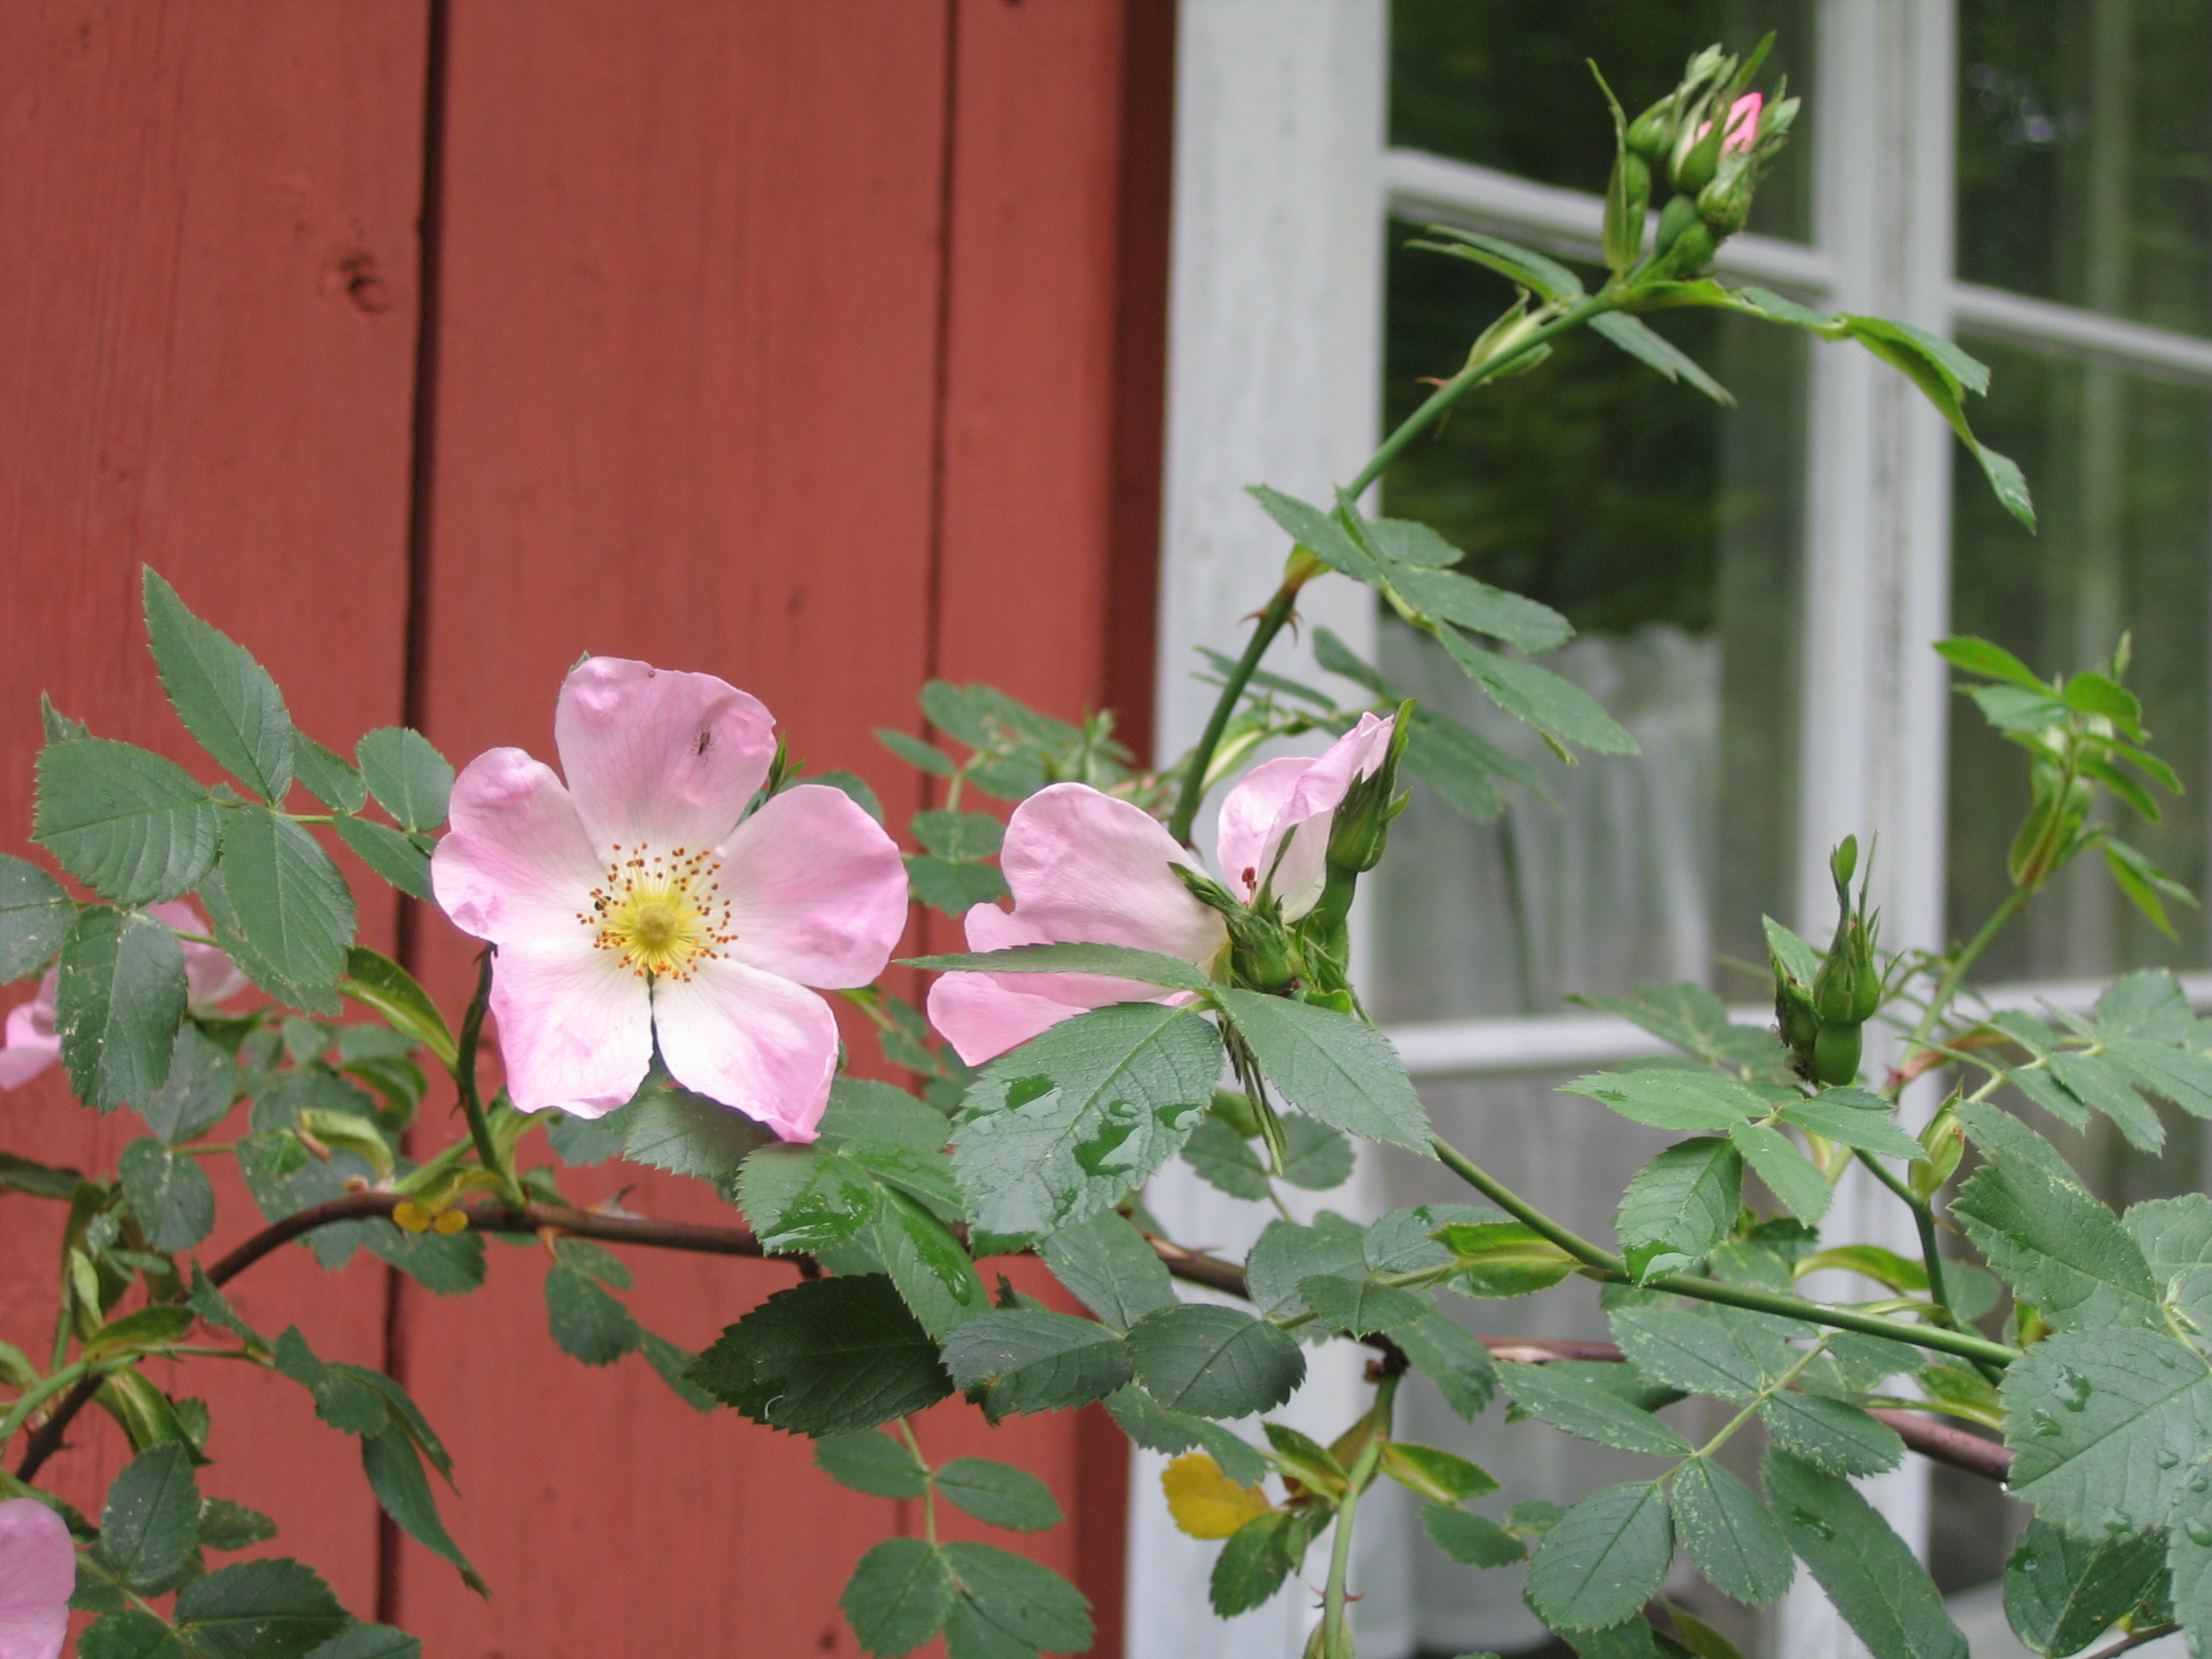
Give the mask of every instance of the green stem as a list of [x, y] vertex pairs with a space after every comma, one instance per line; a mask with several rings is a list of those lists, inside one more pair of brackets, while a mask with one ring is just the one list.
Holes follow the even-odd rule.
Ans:
[[2025, 906], [2031, 896], [2027, 890], [2015, 887], [1995, 909], [1977, 934], [1949, 963], [1911, 1038], [1909, 1047], [1921, 1045], [1932, 1034], [1976, 960], [1986, 950], [2006, 923]]
[[1825, 1338], [1804, 1352], [1780, 1378], [1761, 1389], [1753, 1401], [1744, 1405], [1738, 1413], [1692, 1455], [1698, 1457], [1708, 1456], [1723, 1446], [1765, 1403], [1788, 1389], [1810, 1364], [1826, 1351], [1828, 1340]]
[[1298, 594], [1307, 576], [1286, 579], [1261, 612], [1243, 654], [1226, 678], [1196, 747], [1193, 750], [1169, 830], [1178, 842], [1187, 843], [1205, 791], [1211, 760], [1245, 687], [1273, 641], [1291, 617]]
[[1357, 1659], [1346, 1621], [1348, 1571], [1357, 1509], [1361, 1493], [1372, 1479], [1389, 1436], [1390, 1405], [1399, 1380], [1397, 1375], [1386, 1375], [1377, 1382], [1376, 1427], [1348, 1474], [1348, 1487], [1335, 1519], [1329, 1570], [1324, 1593], [1322, 1654], [1325, 1659]]
[[[1652, 1281], [1646, 1288], [1853, 1331], [2002, 1365], [2021, 1358], [2021, 1351], [1973, 1334], [1862, 1313], [1789, 1295], [1683, 1275], [1672, 1275]], [[1438, 1137], [1431, 1143], [1441, 1162], [1533, 1230], [1586, 1264], [1599, 1277], [1624, 1283], [1634, 1283], [1623, 1260], [1568, 1230], [1510, 1190]]]
[[[938, 1544], [938, 1529], [934, 1496], [935, 1489], [934, 1479], [926, 1480], [924, 1494], [926, 1539], [933, 1548]], [[907, 1419], [902, 1417], [896, 1419], [899, 1434], [915, 1462], [927, 1474], [930, 1468]]]
[[480, 957], [479, 982], [465, 1014], [458, 1044], [454, 1076], [473, 1144], [482, 1165], [499, 1179], [503, 1193], [514, 1202], [521, 1202], [520, 1189], [505, 1164], [488, 1122], [477, 1081], [477, 1057], [493, 981], [493, 951], [488, 947]]
[[1911, 1212], [1918, 1234], [1931, 1302], [1942, 1310], [1945, 1322], [1956, 1328], [1959, 1323], [1949, 1305], [1943, 1263], [1939, 1250], [1931, 1205], [1919, 1197], [1902, 1179], [1886, 1167], [1875, 1155], [1862, 1149], [1856, 1152], [1857, 1159]]
[[0, 1419], [0, 1448], [3, 1448], [33, 1413], [48, 1399], [74, 1386], [88, 1370], [88, 1362], [81, 1360], [58, 1369], [30, 1388], [15, 1401], [3, 1419]]
[[[1531, 330], [1510, 348], [1469, 364], [1442, 386], [1385, 439], [1343, 494], [1354, 500], [1362, 495], [1413, 441], [1474, 387], [1532, 355], [1553, 338], [1601, 312], [1615, 309], [1616, 300], [1609, 289], [1585, 297], [1564, 313]], [[1187, 844], [1204, 794], [1213, 755], [1246, 686], [1268, 647], [1291, 617], [1299, 590], [1316, 570], [1305, 570], [1287, 578], [1262, 611], [1244, 653], [1225, 679], [1198, 743], [1192, 753], [1169, 829], [1177, 841]]]

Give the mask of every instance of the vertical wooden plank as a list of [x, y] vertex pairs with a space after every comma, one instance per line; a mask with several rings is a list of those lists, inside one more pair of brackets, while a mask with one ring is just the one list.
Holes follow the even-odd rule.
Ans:
[[[946, 349], [939, 673], [955, 681], [984, 680], [1064, 719], [1114, 706], [1133, 750], [1149, 755], [1163, 404], [1174, 9], [1171, 0], [1075, 0], [1024, 6], [968, 0], [960, 5]], [[1024, 1550], [1073, 1577], [1091, 1598], [1098, 1620], [1097, 1654], [1120, 1653], [1127, 1451], [1119, 1431], [1095, 1408], [1079, 1416], [986, 1425], [972, 1413], [939, 1412], [933, 1421], [930, 1450], [1008, 1457], [1051, 1478], [1070, 1515], [1069, 1525], [1024, 1541]]]
[[[920, 803], [919, 784], [878, 761], [871, 726], [907, 724], [927, 660], [946, 14], [936, 2], [735, 7], [693, 0], [582, 0], [552, 9], [517, 0], [468, 0], [453, 7], [447, 98], [435, 485], [429, 520], [422, 708], [434, 737], [458, 758], [507, 742], [549, 757], [552, 696], [581, 649], [716, 672], [763, 697], [814, 769], [855, 765], [880, 781], [895, 821]], [[723, 1414], [697, 1419], [635, 1358], [601, 1372], [569, 1366], [546, 1341], [540, 1255], [495, 1249], [490, 1290], [460, 1304], [403, 1291], [401, 1331], [408, 1381], [454, 1448], [466, 1499], [451, 1507], [454, 1530], [495, 1589], [487, 1607], [411, 1543], [398, 1556], [392, 1615], [453, 1654], [853, 1654], [836, 1598], [859, 1551], [884, 1533], [887, 1505], [836, 1489], [811, 1468], [809, 1444]], [[641, 1319], [695, 1348], [792, 1275], [789, 1267], [632, 1253]], [[572, 1190], [655, 1214], [732, 1217], [696, 1184], [611, 1167], [571, 1179]], [[434, 917], [422, 929], [421, 964], [449, 996], [463, 988], [465, 944]]]
[[[0, 212], [15, 253], [0, 303], [0, 417], [10, 458], [0, 477], [0, 847], [27, 853], [40, 689], [100, 732], [165, 750], [211, 777], [161, 701], [137, 620], [139, 562], [160, 567], [193, 604], [269, 663], [303, 727], [338, 744], [399, 716], [404, 642], [407, 464], [423, 7], [315, 0], [252, 10], [144, 3], [20, 4], [0, 11]], [[297, 1388], [246, 1369], [202, 1364], [179, 1385], [210, 1401], [216, 1428], [205, 1490], [269, 1509], [285, 1528], [278, 1545], [325, 1570], [349, 1607], [376, 1607], [376, 1516], [349, 1443], [317, 1423]], [[295, 1319], [333, 1355], [380, 1359], [386, 1274], [372, 1262], [331, 1280], [289, 1251], [239, 1285], [241, 1303], [274, 1327]], [[42, 1357], [50, 1335], [55, 1208], [21, 1196], [0, 1196], [0, 1329]], [[84, 1112], [49, 1075], [0, 1102], [7, 1146], [31, 1156], [109, 1170], [136, 1120]], [[92, 1500], [123, 1459], [120, 1435], [91, 1413], [46, 1476], [76, 1499]], [[225, 1181], [218, 1250], [259, 1224], [235, 1181]], [[394, 920], [388, 902], [365, 908], [364, 936], [389, 945]]]

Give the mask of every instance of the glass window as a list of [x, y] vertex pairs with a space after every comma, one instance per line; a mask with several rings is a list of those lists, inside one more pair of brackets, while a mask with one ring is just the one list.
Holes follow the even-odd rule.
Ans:
[[1964, 0], [1959, 13], [1959, 276], [1966, 279], [2163, 327], [2205, 333], [2212, 322], [2212, 6], [2197, 0]]
[[[2130, 683], [2143, 702], [2154, 751], [2176, 767], [2188, 792], [2176, 800], [2158, 793], [2162, 822], [2150, 826], [2122, 808], [2108, 814], [2115, 831], [2200, 894], [2207, 877], [2208, 642], [2212, 642], [2212, 392], [1969, 337], [1963, 343], [1992, 367], [1991, 394], [1975, 418], [1988, 442], [2019, 460], [2036, 485], [2041, 529], [2033, 538], [1994, 504], [1970, 457], [1955, 477], [1953, 625], [2003, 644], [2044, 675], [2091, 666], [2110, 653], [2124, 629], [2133, 635]], [[2169, 905], [2178, 939], [2166, 940], [2118, 891], [2099, 858], [2083, 856], [1991, 947], [1984, 979], [2102, 978], [2134, 966], [2203, 967], [2209, 959], [2204, 914]], [[2004, 894], [2006, 842], [2027, 803], [2023, 754], [1990, 732], [1976, 707], [1961, 696], [1953, 708], [1949, 798], [1950, 932], [1969, 938]]]
[[[1474, 827], [1419, 791], [1381, 871], [1377, 1011], [1392, 1021], [1558, 1013], [1569, 994], [1620, 990], [1637, 979], [1696, 980], [1755, 1000], [1762, 958], [1759, 914], [1788, 914], [1792, 896], [1804, 338], [1711, 312], [1674, 312], [1650, 319], [1736, 393], [1733, 410], [1657, 378], [1595, 333], [1570, 334], [1542, 368], [1485, 389], [1460, 407], [1443, 431], [1413, 445], [1383, 479], [1386, 509], [1432, 524], [1468, 553], [1468, 574], [1540, 599], [1566, 615], [1579, 637], [1543, 661], [1594, 693], [1639, 738], [1641, 756], [1559, 767], [1528, 729], [1498, 714], [1430, 641], [1386, 622], [1381, 647], [1385, 672], [1538, 765], [1552, 799], [1519, 799], [1493, 823]], [[1395, 423], [1463, 356], [1473, 326], [1510, 296], [1501, 281], [1471, 265], [1405, 246], [1414, 228], [1391, 226], [1384, 418]]]
[[[1613, 134], [1597, 97], [1562, 104], [1562, 94], [1588, 73], [1584, 60], [1595, 59], [1631, 118], [1671, 89], [1680, 77], [1687, 41], [1701, 46], [1720, 39], [1741, 52], [1771, 29], [1778, 34], [1771, 64], [1803, 91], [1811, 75], [1813, 0], [1394, 0], [1391, 15], [1390, 143], [1474, 163], [1539, 182], [1601, 194], [1613, 159]], [[1756, 198], [1751, 230], [1802, 240], [1809, 239], [1811, 145], [1801, 142], [1786, 150]]]

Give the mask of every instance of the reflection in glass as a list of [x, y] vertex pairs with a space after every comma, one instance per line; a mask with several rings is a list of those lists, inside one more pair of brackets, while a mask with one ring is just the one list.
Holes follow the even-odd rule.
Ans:
[[1964, 0], [1959, 13], [1959, 266], [1960, 277], [2172, 329], [2207, 332], [2212, 319], [2212, 3], [2193, 0]]
[[[1377, 877], [1379, 963], [1372, 988], [1378, 1014], [1392, 1021], [1557, 1012], [1570, 993], [1623, 989], [1635, 979], [1701, 980], [1735, 996], [1756, 998], [1759, 981], [1724, 965], [1763, 961], [1759, 914], [1787, 914], [1791, 903], [1803, 342], [1796, 336], [1707, 313], [1666, 313], [1653, 322], [1737, 393], [1741, 407], [1726, 412], [1684, 386], [1668, 385], [1595, 335], [1568, 335], [1551, 363], [1475, 393], [1440, 433], [1417, 442], [1384, 477], [1385, 510], [1430, 522], [1468, 553], [1468, 574], [1539, 599], [1565, 613], [1581, 636], [1543, 662], [1593, 692], [1640, 740], [1643, 755], [1559, 767], [1527, 728], [1499, 715], [1431, 643], [1396, 623], [1385, 624], [1381, 648], [1384, 673], [1538, 763], [1553, 800], [1522, 799], [1492, 825], [1470, 826], [1418, 790]], [[1403, 246], [1404, 228], [1393, 227], [1387, 356], [1387, 419], [1402, 419], [1425, 391], [1420, 377], [1448, 372], [1465, 355], [1468, 324], [1507, 295], [1486, 272]]]
[[[1632, 117], [1672, 88], [1689, 53], [1718, 40], [1742, 52], [1771, 29], [1779, 37], [1759, 84], [1787, 72], [1794, 92], [1810, 94], [1814, 8], [1808, 0], [1393, 0], [1390, 143], [1477, 163], [1540, 182], [1595, 192], [1604, 191], [1614, 153], [1610, 118], [1584, 64], [1594, 58]], [[1810, 122], [1759, 190], [1749, 229], [1768, 234], [1809, 240]]]
[[[2097, 365], [1970, 339], [1967, 347], [1992, 364], [1991, 396], [1975, 420], [1986, 441], [2018, 459], [2036, 487], [2042, 533], [2033, 538], [1994, 506], [1967, 459], [1954, 487], [1953, 628], [1996, 640], [2045, 674], [2087, 667], [2109, 654], [2123, 629], [2133, 631], [2131, 684], [2144, 704], [2154, 750], [2178, 769], [2188, 790], [2154, 827], [2118, 809], [2110, 817], [2118, 832], [2200, 894], [2207, 876], [2208, 640], [2212, 531], [2212, 393]], [[2208, 960], [2203, 913], [2169, 907], [2179, 941], [2165, 939], [2115, 889], [2100, 859], [2083, 857], [1995, 943], [1979, 978], [2102, 977], [2136, 966], [2202, 967]], [[1960, 697], [1952, 709], [1948, 855], [1951, 934], [1967, 938], [2005, 894], [2005, 848], [2027, 800], [2023, 754], [1988, 731], [1977, 708]]]

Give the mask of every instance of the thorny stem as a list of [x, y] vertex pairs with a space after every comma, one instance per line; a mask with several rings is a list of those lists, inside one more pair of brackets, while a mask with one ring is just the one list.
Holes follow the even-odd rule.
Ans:
[[88, 1376], [88, 1365], [82, 1360], [58, 1369], [25, 1391], [13, 1404], [5, 1419], [0, 1419], [0, 1447], [3, 1447], [44, 1401]]
[[1324, 1659], [1357, 1659], [1346, 1619], [1348, 1571], [1358, 1505], [1361, 1493], [1372, 1479], [1389, 1436], [1391, 1407], [1400, 1376], [1393, 1372], [1378, 1379], [1376, 1407], [1376, 1427], [1348, 1473], [1348, 1487], [1335, 1519], [1329, 1570], [1324, 1593], [1322, 1654]]
[[[1529, 331], [1510, 348], [1469, 364], [1442, 386], [1384, 440], [1343, 495], [1356, 501], [1424, 429], [1449, 411], [1467, 392], [1542, 348], [1551, 338], [1617, 305], [1610, 290], [1586, 297], [1559, 316]], [[1213, 755], [1246, 686], [1269, 646], [1291, 617], [1299, 590], [1316, 571], [1295, 568], [1258, 617], [1254, 633], [1236, 666], [1227, 675], [1198, 743], [1192, 751], [1169, 830], [1178, 842], [1187, 844], [1204, 794]]]
[[[1970, 1334], [1858, 1312], [1789, 1295], [1680, 1274], [1656, 1279], [1644, 1287], [1853, 1331], [2002, 1365], [2021, 1358], [2020, 1350]], [[1623, 1260], [1568, 1230], [1516, 1194], [1438, 1137], [1431, 1145], [1446, 1166], [1540, 1235], [1585, 1263], [1599, 1277], [1624, 1283], [1634, 1283]]]

